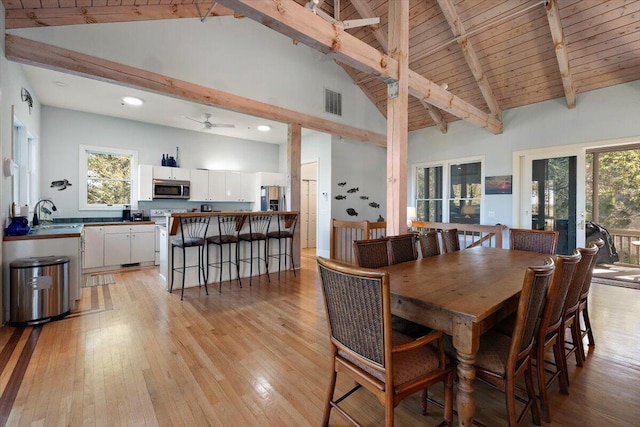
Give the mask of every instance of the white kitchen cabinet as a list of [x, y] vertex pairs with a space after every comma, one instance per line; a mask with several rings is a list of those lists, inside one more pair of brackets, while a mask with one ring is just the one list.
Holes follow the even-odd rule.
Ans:
[[242, 201], [249, 202], [253, 202], [256, 194], [259, 190], [256, 186], [256, 178], [254, 173], [244, 173], [243, 171], [241, 179], [241, 197]]
[[83, 268], [86, 269], [102, 267], [104, 266], [104, 227], [100, 226], [99, 227], [85, 226], [84, 229], [84, 240], [85, 244], [84, 251], [84, 257]]
[[209, 170], [208, 176], [209, 178], [209, 200], [214, 201], [226, 201], [226, 171], [219, 171]]
[[191, 169], [190, 199], [192, 201], [207, 201], [211, 200], [209, 192], [209, 173], [210, 171], [202, 169]]
[[122, 226], [104, 226], [104, 266], [113, 266], [137, 263], [155, 262], [155, 225], [140, 225]]
[[138, 165], [138, 200], [145, 201], [153, 201], [153, 169], [152, 165]]
[[157, 166], [153, 165], [153, 179], [177, 180], [188, 181], [190, 180], [191, 169], [185, 168], [181, 168], [161, 166]]
[[225, 177], [225, 200], [230, 201], [240, 201], [242, 198], [242, 176], [240, 172], [226, 172]]

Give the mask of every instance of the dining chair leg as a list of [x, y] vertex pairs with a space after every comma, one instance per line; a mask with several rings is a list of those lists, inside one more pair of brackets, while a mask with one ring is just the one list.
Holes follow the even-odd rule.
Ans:
[[[541, 419], [547, 423], [551, 423], [550, 415], [548, 397], [544, 358], [545, 352], [545, 347], [543, 344], [539, 343], [536, 350], [536, 369], [538, 381], [540, 400]], [[556, 353], [555, 346], [554, 347], [554, 353]], [[560, 376], [564, 376], [562, 372]], [[558, 365], [557, 360], [555, 365]]]
[[558, 334], [556, 341], [553, 347], [554, 355], [558, 371], [559, 371], [558, 378], [560, 390], [562, 394], [567, 395], [569, 394], [568, 387], [567, 376], [567, 368], [566, 357], [564, 357], [564, 344], [562, 335]]
[[595, 342], [589, 317], [588, 310], [588, 300], [586, 300], [585, 303], [584, 310], [582, 311], [584, 324], [585, 324], [585, 328], [587, 332], [589, 346], [595, 346]]
[[574, 316], [573, 321], [571, 325], [571, 330], [572, 338], [573, 342], [576, 347], [575, 352], [575, 357], [577, 366], [583, 367], [583, 361], [585, 360], [584, 351], [581, 332], [580, 327], [579, 316], [577, 312]]
[[[528, 397], [530, 401], [533, 424], [537, 426], [541, 426], [541, 418], [539, 409], [537, 403], [532, 373], [532, 367], [531, 360], [529, 360], [526, 368], [524, 374]], [[515, 400], [515, 393], [514, 395], [514, 402]], [[515, 385], [514, 387], [514, 393], [515, 391]], [[517, 421], [517, 414], [516, 419]]]

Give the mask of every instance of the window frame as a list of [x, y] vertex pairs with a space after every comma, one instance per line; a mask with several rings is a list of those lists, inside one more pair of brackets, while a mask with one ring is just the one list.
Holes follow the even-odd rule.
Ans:
[[469, 200], [469, 198], [461, 199], [452, 198], [451, 189], [451, 167], [455, 165], [476, 163], [480, 163], [480, 194], [479, 198], [480, 204], [480, 211], [479, 224], [483, 224], [485, 219], [484, 216], [485, 190], [484, 186], [485, 176], [485, 156], [478, 156], [476, 157], [471, 157], [419, 163], [413, 165], [412, 171], [413, 199], [414, 206], [418, 206], [418, 200], [431, 200], [429, 199], [418, 199], [418, 184], [417, 180], [418, 174], [418, 169], [427, 168], [442, 167], [443, 172], [442, 181], [442, 222], [446, 223], [450, 222], [450, 202], [456, 200]]
[[138, 178], [137, 174], [138, 156], [138, 151], [110, 147], [92, 146], [79, 144], [79, 211], [91, 210], [92, 211], [115, 211], [122, 210], [124, 204], [88, 204], [87, 201], [88, 194], [87, 190], [88, 184], [88, 175], [87, 164], [88, 154], [93, 153], [112, 155], [128, 156], [130, 160], [131, 173], [130, 178], [130, 204], [133, 209], [137, 209]]

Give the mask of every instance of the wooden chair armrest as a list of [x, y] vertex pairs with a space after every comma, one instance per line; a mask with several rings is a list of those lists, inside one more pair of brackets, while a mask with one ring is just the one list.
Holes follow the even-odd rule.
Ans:
[[[398, 353], [415, 349], [437, 340], [441, 340], [443, 336], [443, 331], [433, 331], [428, 334], [417, 339], [411, 342], [395, 346], [392, 349], [392, 353]], [[439, 343], [439, 347], [443, 347], [442, 343]]]

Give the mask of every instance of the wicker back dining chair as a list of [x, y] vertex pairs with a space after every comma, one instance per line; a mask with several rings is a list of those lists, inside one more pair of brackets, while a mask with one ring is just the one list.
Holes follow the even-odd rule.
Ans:
[[[171, 260], [172, 264], [171, 273], [171, 281], [169, 291], [171, 294], [173, 288], [174, 280], [174, 275], [176, 271], [182, 274], [181, 301], [184, 297], [185, 279], [187, 268], [198, 267], [198, 280], [199, 286], [204, 283], [206, 294], [208, 295], [206, 266], [204, 254], [205, 255], [206, 237], [210, 220], [210, 216], [197, 216], [195, 217], [180, 217], [179, 222], [180, 236], [171, 239]], [[187, 248], [197, 248], [198, 252], [197, 257], [198, 261], [198, 265], [187, 265], [188, 262], [186, 254]], [[175, 248], [181, 249], [182, 255], [182, 265], [177, 267], [175, 263]]]
[[[331, 372], [328, 390], [325, 402], [322, 426], [328, 426], [331, 410], [334, 409], [354, 424], [359, 425], [345, 410], [341, 402], [362, 386], [375, 395], [385, 408], [385, 427], [392, 427], [394, 423], [394, 408], [405, 398], [421, 390], [422, 414], [426, 414], [426, 388], [440, 382], [444, 382], [444, 424], [451, 425], [453, 409], [453, 370], [445, 355], [441, 330], [415, 340], [392, 330], [389, 276], [387, 272], [361, 268], [317, 257], [331, 346]], [[346, 374], [357, 383], [355, 387], [341, 397], [335, 398], [335, 389], [338, 372]]]
[[354, 256], [358, 266], [368, 268], [377, 268], [389, 265], [388, 244], [388, 237], [382, 237], [382, 238], [363, 240], [357, 240], [353, 241]]
[[[558, 378], [561, 393], [568, 394], [568, 385], [566, 381], [566, 365], [563, 358], [564, 342], [563, 311], [569, 287], [581, 258], [581, 253], [577, 249], [573, 255], [558, 255], [555, 260], [556, 268], [547, 293], [545, 305], [541, 318], [539, 330], [536, 339], [534, 356], [536, 360], [536, 367], [538, 378], [542, 420], [550, 424], [549, 400], [547, 390], [554, 380]], [[551, 345], [554, 357], [553, 370], [545, 365], [545, 352]], [[551, 375], [547, 378], [547, 371]]]
[[442, 236], [442, 252], [447, 253], [461, 250], [460, 249], [460, 242], [459, 238], [458, 229], [454, 228], [455, 229], [442, 230], [441, 234]]
[[[585, 329], [581, 331], [581, 342], [586, 335], [588, 338], [588, 344], [591, 348], [595, 346], [595, 342], [588, 312], [588, 297], [594, 269], [597, 262], [597, 257], [589, 271], [587, 278], [585, 278], [581, 292], [579, 305], [578, 308], [578, 317], [582, 316], [584, 326], [585, 324]], [[598, 239], [592, 242], [598, 247], [598, 254], [604, 245], [604, 240]], [[586, 354], [583, 352], [583, 356], [586, 360]]]
[[420, 245], [421, 253], [423, 258], [440, 255], [439, 232], [435, 230], [432, 230], [418, 236]]
[[418, 254], [416, 244], [416, 233], [409, 233], [395, 236], [388, 236], [388, 244], [389, 264], [396, 264], [409, 261], [414, 261], [418, 258]]
[[[520, 294], [513, 332], [510, 337], [492, 329], [481, 336], [479, 350], [475, 357], [476, 377], [505, 393], [508, 423], [509, 427], [518, 426], [528, 411], [531, 410], [534, 425], [540, 425], [540, 415], [534, 387], [531, 362], [535, 339], [539, 326], [539, 320], [545, 304], [547, 291], [554, 271], [555, 265], [552, 259], [548, 259], [545, 266], [528, 267], [526, 271], [522, 290]], [[522, 398], [516, 394], [516, 384], [520, 376], [524, 376], [527, 394], [527, 399]], [[515, 400], [521, 400], [524, 404], [522, 411], [518, 415]]]
[[511, 228], [509, 232], [510, 238], [510, 248], [516, 250], [520, 250], [543, 253], [546, 254], [555, 254], [556, 252], [559, 234], [558, 231]]

